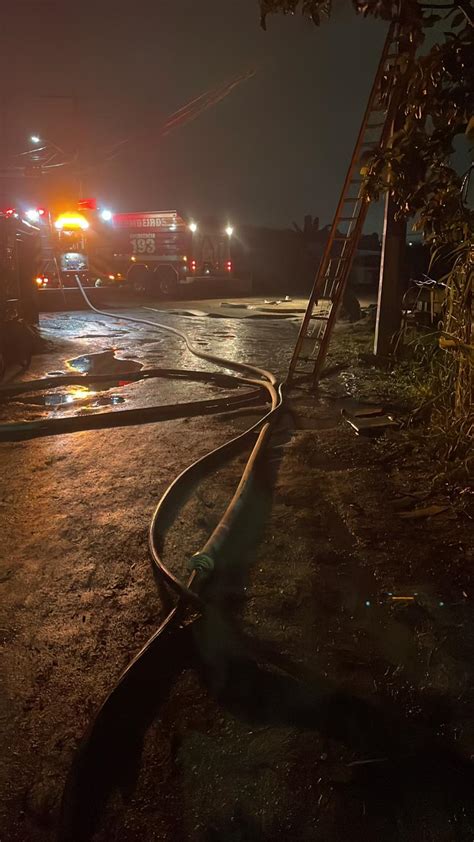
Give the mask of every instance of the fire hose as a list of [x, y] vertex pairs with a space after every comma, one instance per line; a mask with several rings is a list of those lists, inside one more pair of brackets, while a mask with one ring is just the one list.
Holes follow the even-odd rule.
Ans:
[[[172, 633], [181, 627], [187, 612], [206, 612], [206, 603], [202, 593], [203, 586], [218, 570], [220, 553], [243, 508], [250, 489], [256, 465], [268, 440], [272, 425], [283, 405], [282, 386], [271, 372], [248, 363], [236, 362], [195, 349], [185, 333], [175, 328], [146, 319], [120, 315], [100, 310], [92, 306], [77, 276], [77, 283], [87, 304], [94, 312], [107, 317], [149, 326], [179, 337], [194, 356], [229, 370], [240, 372], [237, 382], [266, 390], [270, 401], [270, 409], [265, 415], [243, 432], [198, 459], [185, 469], [169, 486], [156, 506], [149, 528], [148, 543], [155, 578], [159, 582], [164, 582], [178, 595], [178, 601], [157, 630], [125, 669], [99, 709], [77, 753], [64, 789], [61, 811], [60, 840], [66, 841], [91, 839], [96, 819], [93, 815], [85, 822], [83, 803], [84, 797], [92, 799], [97, 795], [91, 787], [91, 765], [109, 749], [123, 732], [123, 702], [129, 698], [130, 687], [139, 681], [147, 662], [154, 657], [160, 646], [169, 643]], [[253, 442], [251, 451], [233, 496], [219, 522], [198, 552], [189, 561], [190, 574], [186, 584], [177, 578], [165, 564], [161, 556], [161, 539], [183, 498], [183, 490], [212, 473]]]

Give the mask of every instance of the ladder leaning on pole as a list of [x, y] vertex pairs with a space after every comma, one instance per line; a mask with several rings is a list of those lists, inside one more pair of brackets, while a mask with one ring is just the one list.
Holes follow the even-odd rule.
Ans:
[[416, 40], [398, 23], [391, 23], [354, 150], [325, 248], [316, 276], [290, 364], [287, 384], [309, 383], [316, 387], [325, 360], [329, 344], [366, 216], [369, 203], [361, 170], [365, 160], [374, 152], [385, 149], [389, 145], [394, 121], [416, 50]]

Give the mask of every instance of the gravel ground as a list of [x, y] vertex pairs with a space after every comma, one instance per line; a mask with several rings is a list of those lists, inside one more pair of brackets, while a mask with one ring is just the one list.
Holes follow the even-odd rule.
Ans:
[[[209, 612], [182, 631], [183, 641], [156, 660], [152, 705], [138, 748], [125, 739], [142, 713], [143, 699], [131, 699], [122, 743], [113, 754], [117, 782], [96, 824], [95, 842], [149, 840], [397, 840], [474, 840], [471, 757], [474, 753], [472, 594], [473, 531], [466, 484], [440, 486], [430, 482], [437, 472], [423, 445], [395, 430], [375, 440], [356, 436], [340, 415], [358, 400], [384, 397], [384, 375], [357, 365], [355, 353], [367, 339], [366, 327], [343, 330], [337, 341], [349, 365], [327, 382], [317, 399], [295, 392], [260, 469], [239, 530], [223, 555], [221, 575], [208, 591]], [[90, 719], [124, 668], [165, 617], [165, 605], [153, 582], [147, 551], [147, 528], [155, 504], [172, 479], [190, 462], [247, 426], [255, 415], [234, 418], [214, 416], [1, 444], [3, 470], [0, 503], [3, 548], [0, 565], [1, 676], [0, 716], [4, 737], [0, 750], [0, 839], [14, 842], [48, 842], [56, 837], [60, 797], [67, 772]], [[41, 324], [49, 345], [20, 380], [68, 370], [64, 361], [104, 352], [147, 366], [199, 367], [175, 339], [85, 313], [45, 314]], [[162, 321], [186, 330], [200, 347], [284, 372], [299, 325], [295, 320], [216, 319], [159, 314]], [[56, 404], [10, 401], [1, 406], [2, 422], [189, 400], [218, 394], [210, 385], [155, 381], [110, 387], [98, 397], [123, 397], [123, 403], [99, 403], [97, 394], [74, 395], [69, 387], [59, 392], [74, 399]], [[179, 575], [212, 528], [234, 488], [242, 462], [240, 457], [204, 483], [181, 511], [165, 542], [165, 558]], [[110, 363], [110, 354], [93, 358], [94, 370]], [[412, 514], [438, 505], [438, 514]]]

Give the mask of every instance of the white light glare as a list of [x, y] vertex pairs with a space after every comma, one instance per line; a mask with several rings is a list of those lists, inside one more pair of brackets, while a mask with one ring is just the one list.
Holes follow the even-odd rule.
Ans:
[[113, 216], [113, 214], [111, 210], [107, 209], [103, 209], [100, 215], [102, 220], [108, 222], [112, 220]]
[[194, 233], [197, 231], [197, 225], [195, 222], [191, 222], [189, 226], [189, 228], [193, 234]]
[[41, 142], [41, 138], [37, 135], [31, 135], [30, 139], [32, 143], [37, 144], [38, 144]]
[[39, 222], [40, 218], [40, 215], [37, 209], [30, 209], [26, 211], [25, 215], [28, 220], [32, 222]]
[[230, 237], [233, 235], [234, 229], [231, 225], [228, 225], [225, 230], [228, 237]]

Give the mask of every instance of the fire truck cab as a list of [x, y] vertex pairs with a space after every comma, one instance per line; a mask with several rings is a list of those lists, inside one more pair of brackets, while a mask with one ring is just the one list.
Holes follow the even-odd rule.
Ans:
[[200, 224], [192, 220], [186, 220], [178, 211], [158, 211], [115, 214], [113, 220], [113, 229], [115, 233], [114, 265], [136, 290], [157, 293], [164, 297], [171, 297], [177, 292], [180, 285], [191, 284], [200, 278], [224, 278], [232, 275], [231, 243], [233, 229], [230, 225]]
[[75, 279], [77, 275], [84, 286], [96, 286], [106, 282], [118, 280], [114, 275], [110, 275], [110, 248], [108, 227], [93, 209], [85, 210], [76, 209], [53, 216], [49, 213], [40, 219], [34, 219], [41, 238], [41, 256], [36, 281], [38, 288], [42, 290], [77, 287]]

